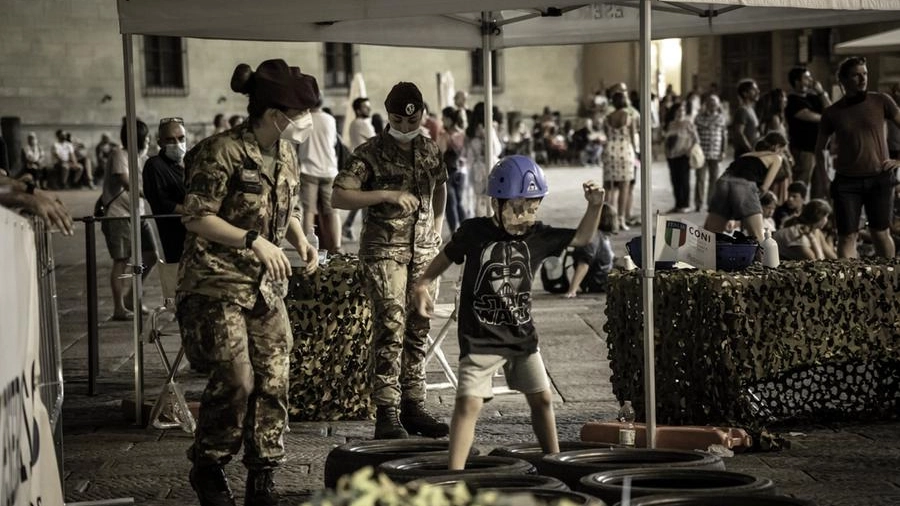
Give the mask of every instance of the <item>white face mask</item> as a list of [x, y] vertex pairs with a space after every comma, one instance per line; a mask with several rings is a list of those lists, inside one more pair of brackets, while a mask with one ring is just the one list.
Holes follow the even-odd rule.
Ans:
[[164, 147], [164, 153], [167, 158], [178, 163], [182, 162], [186, 153], [186, 142], [180, 142], [173, 144], [166, 144]]
[[[280, 131], [280, 138], [295, 144], [303, 144], [310, 136], [313, 129], [313, 121], [310, 113], [306, 113], [296, 120], [292, 120], [283, 113], [279, 111], [288, 121], [288, 126]], [[277, 121], [275, 124], [277, 129]]]
[[421, 134], [421, 128], [417, 128], [409, 132], [404, 133], [391, 127], [388, 132], [396, 141], [403, 143], [410, 143], [417, 137]]

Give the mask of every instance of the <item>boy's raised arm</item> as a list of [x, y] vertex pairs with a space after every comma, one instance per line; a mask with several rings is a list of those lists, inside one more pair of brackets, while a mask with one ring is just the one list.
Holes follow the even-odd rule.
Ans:
[[431, 296], [429, 289], [437, 279], [452, 263], [448, 256], [442, 251], [430, 263], [421, 277], [416, 282], [413, 294], [413, 300], [415, 308], [421, 316], [428, 318], [432, 316], [434, 308], [434, 302]]
[[590, 243], [596, 233], [599, 224], [603, 202], [605, 197], [605, 190], [594, 182], [591, 179], [583, 184], [584, 195], [588, 203], [587, 209], [578, 226], [574, 236], [569, 245], [575, 247], [584, 246]]

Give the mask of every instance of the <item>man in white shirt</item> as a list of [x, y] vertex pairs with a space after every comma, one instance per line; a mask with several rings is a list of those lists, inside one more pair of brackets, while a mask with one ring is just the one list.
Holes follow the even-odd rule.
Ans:
[[[354, 100], [352, 105], [356, 116], [351, 123], [349, 130], [349, 147], [351, 152], [376, 134], [370, 118], [371, 110], [369, 99], [364, 97], [359, 97]], [[342, 235], [344, 239], [353, 240], [354, 236], [352, 231], [352, 227], [359, 209], [354, 209], [349, 212], [343, 223], [342, 230]]]
[[352, 105], [356, 116], [351, 123], [349, 130], [349, 147], [351, 152], [370, 138], [375, 136], [376, 133], [370, 119], [371, 109], [369, 98], [361, 97], [354, 100]]
[[58, 180], [59, 188], [65, 188], [70, 186], [77, 187], [80, 181], [83, 170], [83, 166], [78, 163], [76, 159], [75, 149], [72, 143], [66, 140], [65, 132], [58, 130], [56, 132], [57, 142], [53, 143], [52, 152], [55, 172], [58, 174]]
[[340, 250], [340, 224], [338, 216], [331, 204], [333, 181], [338, 172], [336, 147], [337, 143], [337, 132], [335, 118], [329, 114], [321, 111], [321, 98], [318, 105], [310, 111], [313, 124], [312, 132], [308, 140], [296, 147], [301, 171], [301, 201], [303, 208], [304, 231], [308, 237], [313, 234], [316, 214], [321, 213], [321, 226], [325, 229], [319, 234], [334, 239], [333, 250]]

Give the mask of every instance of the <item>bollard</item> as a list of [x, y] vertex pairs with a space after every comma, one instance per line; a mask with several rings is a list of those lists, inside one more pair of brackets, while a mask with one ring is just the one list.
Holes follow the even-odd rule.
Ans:
[[95, 230], [96, 221], [93, 216], [85, 216], [83, 220], [85, 224], [85, 248], [87, 299], [88, 339], [88, 396], [96, 396], [96, 382], [99, 369], [99, 354], [98, 305], [97, 268], [95, 240], [96, 235]]

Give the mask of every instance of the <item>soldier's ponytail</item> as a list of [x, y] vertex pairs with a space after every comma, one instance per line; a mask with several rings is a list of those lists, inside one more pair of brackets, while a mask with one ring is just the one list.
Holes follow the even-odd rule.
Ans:
[[230, 86], [233, 91], [247, 95], [249, 99], [247, 108], [249, 120], [254, 121], [261, 117], [269, 106], [260, 99], [255, 92], [255, 82], [254, 75], [255, 73], [249, 65], [245, 63], [241, 63], [235, 68], [230, 82]]

